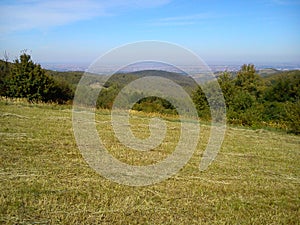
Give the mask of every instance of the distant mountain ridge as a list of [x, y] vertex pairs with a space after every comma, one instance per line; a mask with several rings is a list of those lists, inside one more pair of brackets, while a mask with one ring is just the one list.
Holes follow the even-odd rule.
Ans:
[[[41, 64], [45, 69], [63, 72], [74, 71], [84, 71], [88, 70], [89, 66], [89, 63], [41, 63]], [[300, 63], [290, 64], [278, 63], [270, 64], [257, 64], [256, 67], [258, 71], [272, 69], [280, 71], [291, 70], [300, 70]], [[214, 72], [229, 71], [238, 71], [242, 65], [243, 64], [233, 64], [227, 63], [229, 64], [208, 64], [209, 68]], [[102, 70], [107, 73], [111, 73], [115, 72], [117, 68], [120, 68], [118, 66], [114, 65], [108, 65]], [[183, 69], [187, 69], [188, 71], [192, 71], [196, 73], [197, 71], [198, 66], [194, 65], [181, 65], [182, 70]], [[155, 68], [151, 68], [153, 69], [164, 70], [164, 68], [162, 67], [159, 67]], [[143, 68], [139, 68], [139, 70], [143, 70]]]

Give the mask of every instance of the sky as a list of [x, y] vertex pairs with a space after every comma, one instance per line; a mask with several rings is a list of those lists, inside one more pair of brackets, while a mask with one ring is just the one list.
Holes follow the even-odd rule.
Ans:
[[8, 54], [10, 60], [17, 58], [21, 51], [25, 49], [31, 54], [34, 61], [41, 63], [73, 63], [78, 62], [89, 63], [109, 50], [128, 43], [147, 40], [155, 40], [175, 43], [193, 51], [208, 63], [300, 63], [300, 0], [241, 0], [237, 1], [223, 0], [218, 1], [214, 0], [130, 0], [124, 1], [118, 0], [0, 0], [0, 58], [4, 58], [4, 52]]

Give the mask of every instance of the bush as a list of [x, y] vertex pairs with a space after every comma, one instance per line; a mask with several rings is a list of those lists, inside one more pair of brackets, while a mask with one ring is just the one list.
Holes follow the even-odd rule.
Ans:
[[300, 100], [299, 100], [294, 103], [290, 102], [289, 102], [285, 104], [286, 113], [287, 117], [287, 121], [288, 129], [287, 131], [291, 133], [300, 134]]

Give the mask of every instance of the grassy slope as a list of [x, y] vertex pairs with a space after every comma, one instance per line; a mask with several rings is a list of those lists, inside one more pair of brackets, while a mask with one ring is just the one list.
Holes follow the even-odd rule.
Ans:
[[[213, 164], [204, 173], [198, 170], [199, 161], [208, 139], [209, 127], [201, 125], [201, 140], [194, 155], [187, 165], [174, 177], [156, 185], [144, 187], [127, 187], [110, 182], [93, 171], [84, 161], [76, 145], [72, 131], [71, 110], [69, 106], [30, 105], [23, 103], [5, 103], [0, 101], [0, 223], [7, 224], [23, 223], [28, 224], [38, 223], [65, 224], [99, 223], [106, 224], [148, 223], [153, 224], [226, 224], [297, 224], [300, 220], [300, 170], [299, 137], [276, 132], [228, 128], [222, 149]], [[99, 111], [96, 117], [100, 135], [113, 154], [121, 160], [135, 164], [149, 163], [162, 158], [171, 151], [176, 139], [172, 139], [179, 131], [179, 125], [176, 120], [168, 119], [168, 135], [162, 147], [143, 156], [133, 151], [126, 152], [112, 136], [109, 124], [109, 115], [107, 111]], [[135, 114], [131, 119], [133, 130], [137, 135], [147, 136], [149, 132], [146, 128], [148, 117], [143, 114]]]

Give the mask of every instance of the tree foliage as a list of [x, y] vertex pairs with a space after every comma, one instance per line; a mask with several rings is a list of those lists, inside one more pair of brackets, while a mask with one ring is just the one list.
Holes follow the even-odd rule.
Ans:
[[[227, 112], [227, 121], [230, 123], [239, 125], [255, 127], [270, 126], [274, 126], [278, 128], [283, 128], [290, 132], [300, 134], [300, 105], [299, 101], [300, 97], [300, 71], [290, 71], [271, 78], [263, 79], [257, 74], [254, 65], [250, 64], [248, 65], [243, 65], [235, 77], [226, 71], [218, 77], [218, 81], [222, 90], [226, 104]], [[207, 98], [201, 88], [199, 88], [194, 92], [193, 99], [202, 118], [207, 118], [209, 112], [206, 98]], [[210, 84], [206, 84], [205, 87], [209, 89]], [[205, 93], [209, 93], [207, 90]]]
[[267, 87], [264, 96], [264, 100], [274, 102], [274, 101], [279, 102], [284, 102], [288, 101], [295, 102], [299, 100], [300, 98], [300, 76], [299, 71], [291, 71], [283, 75], [281, 75], [275, 80], [271, 80], [267, 85]]
[[52, 102], [63, 103], [73, 98], [73, 93], [68, 84], [62, 81], [57, 81], [51, 76], [47, 75], [44, 69], [42, 69], [40, 65], [33, 62], [29, 54], [24, 53], [20, 55], [20, 58], [15, 60], [13, 66], [7, 70], [7, 65], [5, 65], [5, 70], [0, 69], [3, 74], [1, 74], [2, 79], [1, 80], [1, 95], [8, 97], [20, 98], [24, 98], [31, 102]]

